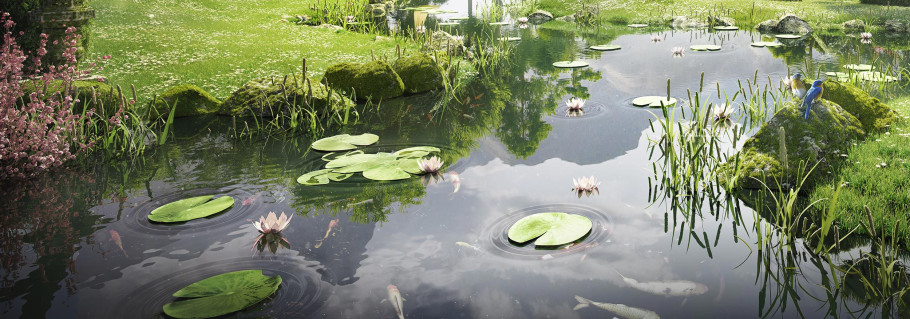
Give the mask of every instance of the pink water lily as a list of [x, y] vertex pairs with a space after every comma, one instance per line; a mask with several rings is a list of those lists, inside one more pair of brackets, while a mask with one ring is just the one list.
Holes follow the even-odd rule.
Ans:
[[662, 40], [660, 36], [655, 34], [651, 36], [651, 41], [657, 43], [655, 42], [660, 42]]
[[518, 17], [518, 22], [522, 24], [524, 24], [528, 23], [528, 18], [526, 17], [520, 17], [519, 19]]
[[592, 177], [582, 177], [578, 179], [573, 179], [574, 187], [571, 189], [576, 192], [580, 198], [582, 194], [589, 196], [595, 191], [599, 194], [599, 190], [598, 187], [600, 184], [593, 175]]
[[864, 32], [860, 34], [860, 38], [862, 43], [867, 44], [871, 43], [872, 35], [872, 34], [868, 32]]
[[576, 98], [572, 98], [567, 101], [567, 106], [569, 111], [579, 111], [583, 110], [584, 105], [586, 101], [582, 99]]
[[418, 160], [418, 165], [421, 170], [425, 173], [434, 173], [438, 172], [441, 167], [443, 166], [444, 162], [437, 156], [430, 157], [432, 158]]
[[259, 221], [254, 221], [253, 223], [254, 227], [262, 233], [266, 234], [271, 233], [278, 233], [284, 230], [288, 227], [291, 217], [286, 216], [286, 215], [283, 211], [279, 219], [274, 212], [269, 212], [266, 218], [261, 216]]

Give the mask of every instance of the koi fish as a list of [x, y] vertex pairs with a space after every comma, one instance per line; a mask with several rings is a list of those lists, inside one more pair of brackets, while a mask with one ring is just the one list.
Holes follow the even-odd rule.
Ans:
[[725, 287], [725, 282], [723, 274], [720, 278], [719, 285], [718, 294], [714, 299], [715, 302], [719, 302], [723, 298]]
[[456, 241], [456, 245], [467, 248], [472, 249], [476, 251], [480, 252], [481, 250], [475, 246], [465, 242], [458, 241], [457, 243]]
[[120, 248], [124, 255], [124, 256], [128, 258], [128, 256], [123, 247], [122, 243], [121, 238], [118, 232], [114, 230], [110, 230], [111, 239], [113, 240], [116, 245]]
[[388, 300], [392, 305], [399, 319], [404, 319], [403, 308], [403, 302], [405, 299], [401, 297], [401, 295], [398, 289], [395, 285], [391, 284], [387, 286], [388, 296]]
[[321, 239], [318, 244], [313, 247], [318, 248], [320, 248], [325, 239], [328, 237], [334, 227], [336, 227], [339, 221], [338, 219], [334, 219], [330, 221], [330, 222], [324, 238]]
[[540, 260], [549, 260], [554, 258], [551, 254], [548, 254], [541, 256]]
[[484, 93], [482, 93], [476, 96], [475, 97], [475, 98], [473, 99], [478, 100], [482, 97], [483, 97]]
[[611, 312], [620, 317], [628, 319], [659, 319], [659, 315], [653, 311], [629, 306], [622, 304], [617, 304], [596, 302], [576, 295], [575, 299], [580, 303], [574, 307], [573, 310], [578, 310], [590, 306], [594, 306]]
[[242, 206], [246, 206], [251, 204], [257, 200], [260, 196], [260, 194], [255, 194], [242, 201]]
[[620, 272], [616, 271], [622, 278], [625, 283], [635, 289], [652, 294], [666, 296], [683, 296], [700, 295], [705, 293], [708, 291], [708, 287], [704, 284], [683, 280], [676, 280], [656, 282], [640, 282], [634, 279], [625, 277]]
[[450, 171], [449, 176], [454, 186], [454, 189], [453, 194], [458, 192], [460, 188], [461, 181], [460, 176], [457, 172], [451, 172]]

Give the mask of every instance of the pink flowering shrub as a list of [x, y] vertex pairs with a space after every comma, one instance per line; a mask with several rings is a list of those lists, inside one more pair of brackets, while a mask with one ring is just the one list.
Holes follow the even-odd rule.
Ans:
[[[8, 13], [0, 13], [0, 22], [4, 29], [2, 44], [0, 48], [0, 180], [12, 178], [31, 178], [43, 171], [59, 166], [66, 161], [73, 158], [76, 152], [87, 150], [91, 143], [79, 143], [78, 139], [80, 131], [84, 123], [80, 115], [72, 114], [73, 97], [68, 93], [75, 77], [83, 75], [88, 71], [78, 71], [76, 67], [76, 42], [79, 36], [74, 34], [75, 29], [71, 27], [67, 30], [64, 44], [66, 48], [62, 54], [65, 61], [62, 65], [42, 65], [41, 60], [46, 54], [47, 35], [42, 34], [39, 46], [31, 60], [31, 65], [26, 69], [27, 54], [20, 49], [11, 30], [15, 23], [10, 20]], [[22, 83], [36, 80], [36, 91], [24, 97]], [[47, 87], [54, 81], [62, 81], [63, 91], [48, 93]]]

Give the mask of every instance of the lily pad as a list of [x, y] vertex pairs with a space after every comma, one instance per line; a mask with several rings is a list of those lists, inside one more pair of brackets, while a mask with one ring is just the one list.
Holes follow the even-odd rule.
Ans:
[[355, 135], [343, 134], [321, 139], [316, 141], [311, 145], [313, 149], [324, 151], [340, 151], [356, 149], [359, 146], [369, 145], [377, 142], [379, 138], [377, 135], [366, 133], [359, 135]]
[[739, 28], [735, 26], [718, 26], [714, 27], [714, 30], [721, 31], [734, 31], [739, 30]]
[[825, 75], [832, 77], [836, 77], [840, 78], [843, 77], [845, 78], [850, 76], [850, 74], [842, 72], [826, 72]]
[[573, 242], [585, 236], [592, 228], [592, 221], [586, 217], [580, 215], [557, 212], [548, 212], [535, 214], [522, 218], [512, 225], [508, 231], [508, 236], [510, 240], [520, 243], [526, 242], [536, 238], [535, 245], [542, 246], [554, 246], [561, 245]]
[[468, 20], [469, 18], [470, 17], [466, 17], [462, 16], [463, 17], [453, 17], [449, 19], [452, 20], [456, 20], [454, 21], [464, 20]]
[[518, 41], [522, 39], [519, 37], [502, 37], [498, 39], [501, 41]]
[[421, 158], [432, 153], [441, 151], [438, 147], [425, 146], [420, 146], [414, 147], [407, 148], [394, 152], [393, 155], [400, 158]]
[[857, 77], [861, 80], [865, 81], [882, 82], [892, 82], [897, 81], [897, 78], [877, 71], [862, 71], [857, 74]]
[[778, 34], [774, 36], [779, 39], [798, 39], [803, 37], [802, 35], [790, 34]]
[[508, 22], [503, 21], [499, 22], [492, 22], [488, 24], [491, 25], [495, 25], [500, 26], [505, 25], [509, 25], [512, 23]]
[[849, 64], [842, 66], [846, 69], [847, 69], [858, 71], [870, 71], [872, 70], [872, 66], [867, 64]]
[[262, 270], [243, 270], [218, 275], [204, 279], [181, 289], [172, 295], [178, 298], [191, 298], [170, 303], [163, 306], [164, 313], [175, 318], [208, 318], [220, 316], [242, 310], [258, 303], [275, 293], [283, 280], [280, 276], [269, 277], [262, 274]]
[[677, 103], [677, 99], [671, 97], [668, 101], [665, 96], [644, 96], [636, 98], [632, 101], [633, 106], [645, 107], [643, 106], [654, 107], [668, 107], [673, 106]]
[[760, 42], [755, 42], [751, 43], [751, 46], [756, 47], [777, 47], [782, 45], [782, 44], [778, 42], [774, 42], [758, 41]]
[[405, 159], [401, 160], [396, 160], [384, 165], [372, 168], [363, 172], [363, 177], [373, 180], [385, 181], [406, 179], [411, 177], [412, 173], [407, 171], [415, 167], [418, 172], [420, 171], [416, 159]]
[[721, 46], [717, 45], [694, 45], [690, 46], [690, 49], [694, 51], [717, 51], [721, 50]]
[[629, 24], [628, 27], [635, 28], [643, 28], [648, 27], [648, 24]]
[[297, 182], [303, 185], [322, 185], [327, 184], [331, 181], [342, 181], [352, 176], [354, 173], [340, 173], [336, 172], [332, 169], [324, 169], [311, 172], [298, 177]]
[[212, 200], [213, 195], [205, 195], [176, 201], [158, 207], [149, 214], [148, 219], [155, 222], [171, 223], [174, 222], [182, 222], [213, 215], [233, 206], [234, 202], [234, 198], [230, 196], [223, 196], [216, 199]]
[[437, 25], [442, 26], [456, 26], [460, 24], [459, 22], [443, 22], [445, 23], [440, 23]]
[[609, 51], [620, 50], [622, 46], [614, 45], [597, 45], [595, 46], [591, 46], [590, 48], [591, 50], [600, 51]]
[[589, 66], [589, 63], [582, 61], [558, 61], [560, 62], [555, 62], [552, 64], [554, 67], [561, 68], [576, 68], [585, 67]]

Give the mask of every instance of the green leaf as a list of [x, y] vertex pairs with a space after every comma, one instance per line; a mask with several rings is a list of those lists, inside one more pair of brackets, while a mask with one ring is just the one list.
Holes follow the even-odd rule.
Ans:
[[717, 45], [694, 45], [690, 46], [690, 49], [694, 51], [717, 51], [721, 50], [721, 46]]
[[668, 107], [673, 106], [677, 103], [677, 99], [671, 97], [668, 101], [665, 96], [642, 96], [644, 97], [639, 97], [633, 100], [632, 103], [634, 106], [645, 107], [643, 106], [654, 107]]
[[590, 48], [591, 50], [600, 51], [609, 51], [620, 50], [622, 46], [614, 45], [597, 45], [595, 46], [591, 46]]
[[341, 157], [348, 156], [356, 154], [363, 154], [364, 152], [360, 150], [354, 150], [356, 151], [351, 151], [344, 153], [338, 153], [336, 152], [328, 153], [322, 156], [322, 160], [328, 162]]
[[324, 151], [341, 151], [355, 149], [359, 146], [363, 146], [372, 144], [378, 142], [378, 136], [373, 134], [365, 133], [366, 134], [356, 135], [343, 134], [325, 138], [316, 141], [311, 145], [313, 149]]
[[177, 301], [164, 305], [163, 310], [169, 316], [176, 318], [209, 318], [227, 314], [242, 310], [260, 302], [275, 293], [282, 282], [282, 278], [277, 275], [273, 277], [264, 276], [261, 270], [243, 270], [217, 275], [194, 283], [174, 293], [174, 297], [191, 299]]
[[440, 152], [440, 149], [436, 147], [426, 146], [419, 146], [417, 147], [412, 147], [403, 149], [396, 152], [392, 154], [400, 158], [421, 158], [431, 153], [436, 153]]
[[149, 214], [148, 219], [157, 222], [181, 222], [213, 215], [233, 206], [234, 202], [234, 198], [230, 196], [223, 196], [213, 200], [209, 201], [213, 196], [207, 195], [180, 200], [166, 204], [155, 209]]
[[389, 163], [395, 160], [395, 156], [389, 153], [379, 153], [375, 154], [360, 154], [339, 158], [326, 164], [326, 168], [332, 169], [336, 172], [341, 173], [354, 173], [359, 172]]
[[346, 179], [353, 175], [349, 173], [342, 173], [336, 172], [332, 169], [323, 169], [307, 173], [298, 177], [297, 182], [300, 184], [309, 186], [316, 185], [322, 185], [327, 184], [331, 181], [341, 181]]
[[589, 66], [589, 63], [582, 61], [558, 61], [560, 62], [555, 62], [552, 64], [554, 67], [561, 68], [576, 68], [585, 67]]
[[782, 44], [778, 42], [774, 42], [758, 41], [760, 42], [755, 42], [751, 43], [751, 46], [756, 47], [777, 47], [782, 45]]
[[375, 180], [385, 181], [406, 179], [411, 177], [411, 174], [406, 171], [401, 167], [395, 163], [391, 163], [384, 165], [380, 166], [367, 170], [363, 171], [363, 176], [368, 179]]
[[548, 212], [546, 213], [539, 213], [524, 217], [511, 226], [508, 232], [508, 236], [510, 240], [520, 243], [526, 242], [536, 238], [535, 245], [544, 246], [554, 246], [561, 245], [573, 242], [585, 236], [592, 229], [592, 222], [586, 217], [580, 215], [555, 212]]

